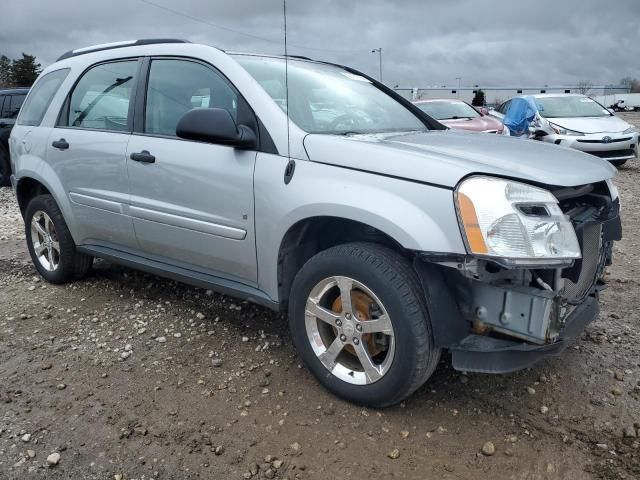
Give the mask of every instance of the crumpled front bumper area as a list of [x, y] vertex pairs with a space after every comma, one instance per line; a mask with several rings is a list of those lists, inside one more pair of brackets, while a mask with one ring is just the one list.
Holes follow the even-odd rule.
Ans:
[[469, 335], [456, 345], [449, 346], [452, 356], [452, 364], [455, 369], [461, 371], [489, 373], [507, 373], [526, 368], [543, 359], [560, 354], [584, 329], [587, 325], [599, 315], [598, 293], [590, 296], [569, 315], [557, 341], [551, 344], [539, 345], [504, 339], [477, 335]]
[[[436, 256], [422, 253], [414, 264], [426, 295], [436, 346], [450, 350], [454, 369], [463, 371], [491, 373], [506, 373], [526, 368], [545, 358], [559, 354], [599, 315], [598, 296], [604, 285], [600, 282], [605, 267], [611, 260], [611, 245], [622, 236], [618, 201], [605, 200], [602, 195], [590, 194], [582, 197], [592, 201], [595, 206], [580, 200], [569, 208], [576, 233], [584, 256], [569, 267], [546, 270], [487, 268], [487, 264], [468, 262], [468, 258]], [[598, 200], [605, 207], [597, 209]]]

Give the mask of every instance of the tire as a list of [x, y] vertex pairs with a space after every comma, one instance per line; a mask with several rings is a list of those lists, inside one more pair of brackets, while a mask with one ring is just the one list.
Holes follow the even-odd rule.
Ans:
[[620, 167], [626, 164], [627, 162], [627, 160], [614, 160], [610, 163], [616, 167]]
[[[28, 249], [35, 267], [41, 276], [47, 281], [54, 284], [64, 284], [84, 277], [91, 267], [93, 262], [93, 257], [77, 252], [75, 244], [60, 210], [52, 196], [47, 194], [38, 196], [32, 199], [27, 206], [25, 214], [25, 231]], [[46, 248], [47, 241], [37, 228], [33, 226], [34, 216], [39, 225], [47, 231], [51, 240], [50, 248]], [[36, 249], [40, 250], [44, 245], [45, 247], [41, 254], [36, 253]]]
[[[426, 306], [426, 301], [416, 274], [407, 260], [397, 252], [379, 245], [366, 243], [350, 243], [330, 248], [315, 255], [303, 266], [294, 279], [289, 302], [289, 322], [294, 344], [305, 365], [322, 385], [337, 396], [357, 404], [378, 408], [386, 407], [399, 403], [424, 384], [434, 371], [439, 361], [441, 350], [434, 346], [433, 331]], [[354, 344], [343, 346], [337, 359], [346, 359], [330, 370], [321, 359], [339, 338], [341, 332], [353, 331], [353, 319], [362, 315], [354, 313], [349, 321], [348, 310], [323, 307], [333, 315], [341, 317], [336, 320], [331, 315], [329, 324], [307, 313], [307, 301], [318, 291], [326, 291], [323, 298], [333, 294], [344, 299], [339, 286], [321, 287], [333, 277], [345, 282], [353, 281], [356, 288], [351, 300], [355, 306], [363, 291], [369, 290], [370, 295], [365, 296], [373, 300], [378, 312], [386, 312], [391, 324], [393, 335], [388, 337], [380, 332], [372, 335], [376, 337], [373, 347], [377, 349], [379, 340], [386, 340], [387, 350], [381, 363], [377, 368], [386, 373], [372, 381], [366, 372], [355, 372], [353, 367], [345, 368], [344, 364], [358, 358], [351, 352], [359, 348]], [[321, 347], [316, 337], [311, 336], [310, 329], [316, 332], [322, 327], [331, 325], [331, 321], [342, 321], [340, 329], [332, 327], [323, 333], [330, 336]], [[360, 345], [371, 353], [372, 338], [362, 334]], [[365, 384], [352, 383], [364, 377]], [[366, 321], [361, 321], [359, 329], [366, 328]], [[324, 348], [326, 352], [319, 354], [315, 352]], [[369, 314], [370, 319], [374, 319], [375, 314]]]
[[9, 156], [4, 147], [0, 146], [0, 187], [5, 186], [9, 186], [10, 184], [11, 167], [10, 165]]

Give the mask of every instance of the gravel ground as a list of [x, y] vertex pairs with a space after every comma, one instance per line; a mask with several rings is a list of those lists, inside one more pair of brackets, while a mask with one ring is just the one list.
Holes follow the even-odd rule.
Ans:
[[[402, 406], [379, 411], [360, 408], [332, 397], [301, 367], [288, 338], [286, 319], [263, 308], [99, 261], [90, 277], [73, 285], [53, 286], [40, 281], [27, 255], [21, 219], [10, 189], [0, 189], [0, 478], [15, 479], [232, 479], [255, 478], [453, 479], [640, 478], [640, 351], [638, 283], [640, 245], [634, 234], [640, 228], [640, 217], [634, 203], [640, 199], [640, 164], [631, 161], [617, 176], [623, 204], [625, 239], [615, 247], [615, 264], [607, 273], [609, 288], [602, 294], [602, 315], [562, 357], [543, 362], [531, 370], [500, 376], [460, 373], [450, 369], [446, 355], [433, 378]], [[628, 119], [640, 126], [639, 114], [627, 114]]]

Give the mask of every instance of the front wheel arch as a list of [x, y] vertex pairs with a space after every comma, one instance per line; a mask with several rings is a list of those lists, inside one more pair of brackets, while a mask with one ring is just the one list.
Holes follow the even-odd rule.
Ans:
[[409, 251], [404, 249], [399, 242], [381, 230], [361, 222], [341, 217], [318, 216], [306, 218], [297, 222], [288, 229], [282, 239], [278, 253], [278, 298], [283, 310], [287, 308], [291, 286], [296, 275], [302, 266], [317, 253], [337, 245], [360, 241], [380, 244], [409, 257]]

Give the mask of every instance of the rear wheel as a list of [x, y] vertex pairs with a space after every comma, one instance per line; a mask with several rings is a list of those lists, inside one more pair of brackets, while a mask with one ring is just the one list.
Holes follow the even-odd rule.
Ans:
[[10, 164], [9, 157], [5, 149], [0, 145], [0, 187], [10, 185], [10, 181], [11, 169]]
[[403, 400], [423, 384], [435, 370], [441, 351], [434, 347], [432, 330], [421, 288], [415, 274], [408, 261], [393, 250], [373, 244], [353, 243], [331, 248], [316, 255], [304, 265], [294, 280], [290, 299], [289, 320], [294, 342], [301, 358], [317, 379], [334, 394], [353, 402], [376, 407], [390, 406]]
[[75, 244], [57, 204], [51, 195], [40, 195], [30, 200], [25, 213], [25, 230], [28, 248], [34, 265], [42, 277], [49, 282], [57, 284], [66, 283], [82, 277], [88, 272], [92, 265], [93, 257], [77, 252]]

